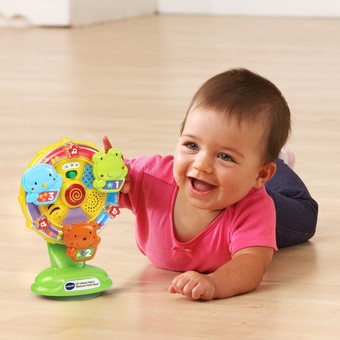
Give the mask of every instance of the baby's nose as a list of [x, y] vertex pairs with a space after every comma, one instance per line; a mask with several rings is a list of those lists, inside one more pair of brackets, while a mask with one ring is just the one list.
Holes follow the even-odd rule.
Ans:
[[194, 163], [193, 165], [196, 170], [203, 172], [211, 173], [213, 170], [213, 165], [210, 159], [206, 156], [201, 156], [196, 158]]

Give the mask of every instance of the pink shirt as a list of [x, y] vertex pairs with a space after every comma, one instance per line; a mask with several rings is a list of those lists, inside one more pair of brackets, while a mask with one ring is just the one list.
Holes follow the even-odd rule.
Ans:
[[150, 157], [144, 157], [128, 161], [130, 165], [130, 172], [131, 188], [129, 194], [120, 194], [120, 206], [131, 209], [136, 217], [136, 241], [139, 248], [153, 264], [161, 268], [177, 271], [183, 271], [194, 270], [199, 272], [206, 273], [214, 271], [231, 259], [232, 254], [243, 248], [255, 246], [261, 246], [270, 247], [277, 251], [275, 235], [275, 209], [273, 201], [268, 195], [264, 187], [258, 190], [253, 189], [248, 195], [234, 205], [227, 208], [204, 230], [193, 239], [188, 242], [179, 242], [174, 235], [173, 218], [173, 210], [178, 188], [173, 176], [173, 156], [162, 157], [157, 155]]

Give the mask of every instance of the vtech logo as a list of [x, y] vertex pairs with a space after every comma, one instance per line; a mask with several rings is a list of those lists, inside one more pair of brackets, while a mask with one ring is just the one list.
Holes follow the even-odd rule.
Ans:
[[65, 285], [65, 289], [69, 291], [73, 290], [75, 287], [75, 283], [73, 282], [67, 282]]

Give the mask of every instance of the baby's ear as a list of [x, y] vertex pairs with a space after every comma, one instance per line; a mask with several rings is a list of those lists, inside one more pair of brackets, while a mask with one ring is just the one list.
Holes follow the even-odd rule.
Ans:
[[267, 182], [273, 177], [276, 171], [276, 163], [274, 162], [269, 162], [262, 166], [260, 170], [259, 171], [258, 176], [256, 179], [255, 188], [258, 189]]

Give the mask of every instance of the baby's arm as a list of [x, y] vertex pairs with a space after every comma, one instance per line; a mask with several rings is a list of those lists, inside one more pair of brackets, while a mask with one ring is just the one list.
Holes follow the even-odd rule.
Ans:
[[268, 247], [249, 247], [241, 250], [234, 254], [233, 258], [214, 272], [207, 275], [192, 271], [186, 272], [175, 277], [169, 289], [169, 293], [178, 293], [184, 295], [190, 299], [197, 300], [210, 300], [216, 298], [225, 298], [255, 290], [261, 282], [266, 270], [270, 264], [273, 256], [273, 249]]

